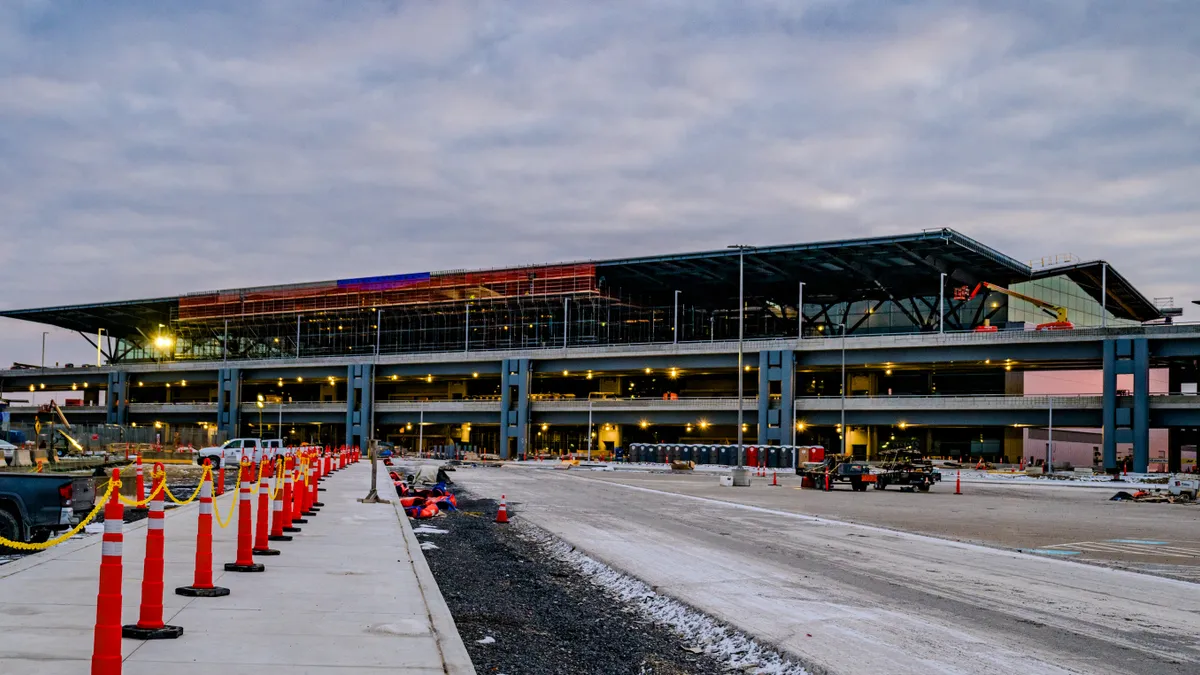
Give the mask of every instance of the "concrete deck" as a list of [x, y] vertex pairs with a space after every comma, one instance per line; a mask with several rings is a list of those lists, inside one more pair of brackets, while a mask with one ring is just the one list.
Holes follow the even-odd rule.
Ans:
[[[386, 471], [380, 466], [380, 495], [393, 503], [364, 506], [355, 500], [365, 494], [371, 467], [365, 461], [328, 477], [319, 498], [326, 506], [289, 542], [272, 542], [282, 555], [257, 557], [267, 571], [255, 574], [224, 573], [222, 564], [235, 559], [237, 518], [214, 534], [214, 584], [232, 589], [224, 598], [186, 598], [174, 594], [174, 587], [192, 584], [197, 511], [195, 504], [167, 512], [165, 622], [186, 629], [180, 639], [148, 642], [122, 640], [126, 675], [192, 674], [251, 675], [347, 675], [351, 673], [394, 672], [464, 675], [475, 672], [406, 517], [399, 509]], [[0, 567], [0, 671], [6, 674], [79, 675], [90, 671], [100, 555], [100, 535], [92, 535]], [[137, 623], [146, 532], [143, 521], [125, 527], [123, 601], [124, 623]], [[219, 512], [225, 517], [233, 501], [231, 492], [218, 500]]]

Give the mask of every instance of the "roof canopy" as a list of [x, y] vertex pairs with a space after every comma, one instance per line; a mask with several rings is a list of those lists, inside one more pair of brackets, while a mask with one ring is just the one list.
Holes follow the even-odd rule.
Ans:
[[[827, 303], [937, 296], [940, 274], [946, 273], [949, 286], [971, 286], [983, 280], [1007, 286], [1012, 283], [1062, 275], [1068, 276], [1099, 303], [1102, 299], [1102, 274], [1107, 263], [1095, 262], [1037, 270], [953, 230], [941, 229], [905, 235], [750, 248], [744, 250], [747, 294], [778, 299], [782, 302], [796, 298], [798, 282], [804, 282], [805, 301]], [[721, 307], [737, 296], [740, 252], [733, 248], [724, 250], [589, 262], [600, 290], [663, 299], [682, 289], [694, 304], [699, 297]], [[103, 328], [114, 337], [135, 339], [152, 334], [158, 326], [180, 316], [180, 296], [152, 299], [20, 310], [0, 311], [0, 316], [46, 324], [92, 334]], [[233, 290], [183, 296], [185, 304], [202, 295], [240, 300], [264, 295], [283, 296], [354, 292], [375, 293], [467, 274], [456, 272], [369, 278]], [[1111, 266], [1107, 266], [1107, 306], [1116, 317], [1145, 322], [1162, 316], [1155, 306]], [[535, 278], [541, 270], [557, 269], [564, 266], [533, 266], [490, 271], [486, 274], [521, 273]]]

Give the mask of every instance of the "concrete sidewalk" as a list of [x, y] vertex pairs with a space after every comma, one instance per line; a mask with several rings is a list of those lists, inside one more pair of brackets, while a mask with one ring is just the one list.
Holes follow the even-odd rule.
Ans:
[[[194, 504], [167, 512], [165, 622], [185, 628], [180, 639], [145, 642], [123, 639], [124, 673], [130, 675], [191, 674], [252, 675], [338, 675], [378, 671], [459, 675], [475, 673], [443, 599], [402, 511], [384, 467], [380, 467], [379, 494], [392, 504], [363, 505], [355, 500], [365, 494], [371, 466], [365, 461], [327, 477], [319, 500], [326, 505], [288, 542], [271, 542], [283, 555], [256, 557], [267, 571], [248, 574], [223, 572], [223, 563], [235, 560], [237, 518], [214, 534], [214, 584], [232, 589], [224, 598], [186, 598], [174, 594], [174, 588], [192, 584], [198, 508]], [[100, 535], [93, 535], [0, 567], [0, 672], [9, 675], [77, 675], [89, 673], [100, 560]], [[123, 602], [124, 623], [137, 623], [146, 532], [145, 520], [125, 527]], [[233, 502], [231, 492], [218, 500], [218, 512], [226, 518]]]

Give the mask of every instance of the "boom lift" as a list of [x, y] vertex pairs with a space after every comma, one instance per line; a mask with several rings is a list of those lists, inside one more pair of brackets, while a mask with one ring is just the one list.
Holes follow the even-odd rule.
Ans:
[[[1045, 301], [987, 282], [979, 282], [972, 291], [968, 299], [973, 299], [978, 293], [983, 288], [1025, 301], [1056, 317], [1055, 321], [1038, 324], [1035, 330], [1064, 330], [1073, 329], [1074, 325], [1068, 320], [1068, 313], [1066, 308], [1054, 305]], [[996, 328], [988, 326], [992, 331]], [[982, 331], [988, 328], [981, 327]]]

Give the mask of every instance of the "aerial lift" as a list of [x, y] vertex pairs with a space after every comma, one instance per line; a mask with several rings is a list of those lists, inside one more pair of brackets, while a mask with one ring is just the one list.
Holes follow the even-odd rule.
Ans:
[[[1073, 329], [1074, 325], [1068, 320], [1068, 313], [1066, 308], [1054, 305], [1045, 301], [987, 282], [979, 282], [972, 291], [968, 299], [973, 299], [978, 293], [983, 288], [1025, 301], [1056, 317], [1055, 321], [1038, 324], [1035, 330], [1066, 330]], [[982, 332], [996, 332], [996, 327], [987, 323], [975, 330]]]

